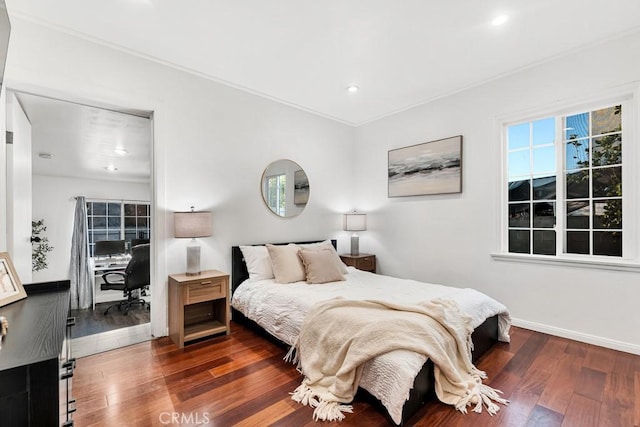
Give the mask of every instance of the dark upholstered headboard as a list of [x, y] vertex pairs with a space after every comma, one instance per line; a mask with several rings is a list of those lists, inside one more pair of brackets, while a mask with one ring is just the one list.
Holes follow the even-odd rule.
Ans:
[[[231, 275], [232, 289], [232, 293], [244, 281], [249, 278], [248, 270], [239, 246], [232, 246], [232, 271]], [[302, 244], [317, 243], [325, 240], [320, 240], [316, 241], [295, 242], [273, 243], [275, 245], [285, 245], [291, 243]], [[334, 248], [337, 248], [337, 241], [333, 238], [331, 242]]]

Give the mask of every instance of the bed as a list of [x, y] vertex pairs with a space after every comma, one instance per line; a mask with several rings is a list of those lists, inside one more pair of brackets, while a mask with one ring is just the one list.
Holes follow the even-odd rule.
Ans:
[[[234, 320], [259, 328], [286, 345], [291, 345], [297, 336], [306, 311], [313, 303], [340, 296], [352, 299], [379, 299], [390, 298], [396, 302], [415, 303], [417, 298], [430, 299], [442, 297], [454, 299], [464, 311], [472, 315], [474, 330], [472, 337], [474, 344], [473, 357], [475, 361], [489, 349], [497, 340], [508, 341], [509, 317], [505, 307], [477, 291], [428, 284], [369, 273], [349, 267], [346, 282], [326, 283], [320, 286], [309, 285], [305, 282], [296, 282], [285, 285], [276, 283], [271, 279], [249, 279], [249, 273], [240, 247], [235, 245], [232, 249], [232, 307]], [[397, 350], [371, 360], [365, 365], [359, 386], [379, 402], [386, 410], [394, 423], [402, 424], [414, 415], [434, 394], [433, 363], [424, 356], [403, 350]], [[393, 290], [392, 295], [387, 295], [390, 285]], [[336, 241], [332, 239], [331, 244], [335, 250]], [[317, 242], [298, 242], [298, 244], [309, 244]], [[486, 306], [487, 299], [493, 301]]]

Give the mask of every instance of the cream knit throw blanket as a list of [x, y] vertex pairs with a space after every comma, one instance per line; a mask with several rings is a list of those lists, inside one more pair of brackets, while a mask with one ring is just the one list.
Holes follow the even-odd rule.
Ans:
[[315, 420], [337, 421], [345, 418], [344, 412], [352, 412], [351, 402], [357, 390], [363, 364], [370, 359], [395, 349], [404, 349], [424, 354], [433, 361], [435, 368], [435, 387], [438, 398], [443, 402], [454, 406], [458, 410], [466, 414], [468, 405], [474, 405], [474, 412], [481, 412], [483, 403], [492, 416], [500, 409], [493, 401], [505, 404], [509, 403], [498, 396], [501, 392], [481, 383], [487, 375], [474, 367], [471, 361], [471, 332], [470, 319], [460, 312], [456, 304], [449, 300], [437, 299], [408, 306], [378, 301], [357, 301], [337, 298], [314, 304], [306, 315], [300, 334], [285, 359], [298, 364], [298, 368], [306, 376], [301, 384], [292, 394], [292, 400], [315, 408], [313, 415]]

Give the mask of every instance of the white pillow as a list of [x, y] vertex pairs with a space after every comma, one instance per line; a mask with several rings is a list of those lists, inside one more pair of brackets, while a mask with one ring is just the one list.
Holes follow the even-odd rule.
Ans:
[[276, 282], [281, 283], [291, 283], [306, 280], [306, 273], [302, 261], [298, 255], [300, 247], [294, 244], [282, 245], [273, 245], [267, 244], [266, 246], [269, 254]]
[[240, 246], [249, 274], [250, 279], [260, 280], [265, 279], [270, 279], [274, 278], [274, 274], [268, 250], [265, 246]]
[[342, 274], [348, 274], [347, 266], [343, 263], [333, 245], [330, 240], [326, 240], [321, 242], [316, 243], [304, 244], [300, 244], [299, 246], [304, 249], [321, 250], [327, 249], [331, 251], [337, 266]]

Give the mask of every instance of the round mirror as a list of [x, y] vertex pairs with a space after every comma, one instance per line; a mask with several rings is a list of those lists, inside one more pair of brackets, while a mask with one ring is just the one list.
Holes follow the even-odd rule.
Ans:
[[309, 182], [306, 174], [302, 168], [296, 163], [290, 160], [282, 159], [273, 162], [267, 166], [262, 176], [261, 185], [261, 190], [263, 199], [267, 207], [275, 214], [281, 217], [292, 217], [301, 213], [304, 209], [308, 201], [310, 192]]

